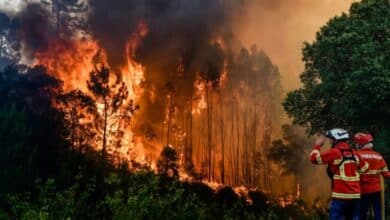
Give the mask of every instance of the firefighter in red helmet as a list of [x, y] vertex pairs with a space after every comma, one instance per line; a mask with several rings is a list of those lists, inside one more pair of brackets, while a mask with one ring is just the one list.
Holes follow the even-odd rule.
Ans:
[[330, 214], [329, 218], [332, 220], [338, 220], [342, 219], [351, 220], [360, 218], [359, 204], [360, 194], [360, 177], [359, 173], [365, 172], [368, 168], [368, 163], [361, 159], [357, 152], [348, 145], [347, 141], [350, 137], [347, 131], [339, 128], [328, 130], [325, 136], [331, 140], [332, 144], [332, 148], [326, 151], [320, 152], [320, 149], [324, 143], [324, 138], [322, 137], [317, 138], [316, 142], [310, 155], [310, 159], [313, 164], [326, 165], [329, 177], [330, 177], [332, 186], [332, 199], [330, 209]]
[[360, 181], [361, 187], [361, 216], [363, 220], [367, 219], [367, 214], [370, 207], [372, 207], [374, 212], [374, 216], [376, 220], [382, 219], [382, 209], [384, 210], [383, 204], [381, 204], [381, 190], [383, 186], [381, 186], [381, 176], [388, 178], [390, 177], [390, 173], [388, 169], [385, 161], [381, 155], [377, 152], [373, 150], [373, 138], [371, 134], [365, 133], [358, 133], [354, 135], [353, 140], [356, 144], [359, 153], [363, 159], [369, 163], [369, 168], [367, 172], [361, 175]]

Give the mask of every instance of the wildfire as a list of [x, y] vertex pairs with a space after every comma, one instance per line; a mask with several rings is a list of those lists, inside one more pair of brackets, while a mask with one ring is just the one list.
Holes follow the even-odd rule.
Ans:
[[279, 197], [279, 204], [281, 207], [285, 207], [291, 205], [293, 205], [296, 201], [300, 199], [301, 192], [300, 185], [301, 184], [297, 184], [296, 187], [296, 191], [295, 196], [293, 193], [289, 193], [284, 196]]
[[35, 55], [34, 65], [43, 65], [47, 68], [48, 72], [64, 82], [64, 91], [70, 91], [75, 89], [79, 89], [84, 92], [87, 92], [87, 86], [86, 82], [89, 78], [89, 74], [93, 69], [96, 62], [103, 64], [106, 64], [106, 59], [104, 53], [99, 53], [99, 47], [96, 41], [90, 40], [75, 39], [71, 41], [65, 40], [51, 39], [48, 43], [48, 49], [44, 51], [38, 51]]
[[[273, 185], [277, 180], [273, 178], [275, 167], [267, 156], [279, 125], [280, 89], [276, 84], [279, 80], [279, 72], [267, 55], [256, 48], [239, 48], [250, 42], [239, 42], [230, 26], [223, 24], [224, 19], [215, 19], [214, 15], [226, 15], [230, 13], [212, 13], [218, 6], [205, 11], [199, 6], [190, 10], [202, 10], [197, 13], [185, 13], [188, 7], [178, 7], [174, 4], [167, 7], [156, 7], [148, 3], [138, 12], [136, 6], [129, 17], [127, 10], [120, 10], [121, 1], [106, 5], [101, 1], [91, 1], [85, 10], [72, 9], [68, 17], [67, 10], [45, 4], [35, 4], [24, 13], [15, 17], [16, 31], [9, 34], [17, 34], [15, 40], [20, 41], [23, 62], [31, 63], [26, 53], [34, 58], [32, 64], [45, 66], [49, 74], [63, 82], [63, 93], [52, 99], [53, 106], [63, 111], [66, 138], [72, 148], [85, 152], [92, 149], [117, 165], [126, 163], [131, 170], [151, 169], [157, 172], [162, 150], [169, 143], [177, 153], [179, 179], [185, 181], [201, 181], [216, 190], [225, 186], [233, 186], [236, 193], [247, 198], [252, 186], [268, 194], [286, 190]], [[104, 86], [91, 87], [101, 76], [97, 74], [101, 68], [109, 69], [109, 79], [103, 79]], [[297, 194], [281, 198], [280, 205], [285, 207], [301, 197], [299, 184]], [[98, 90], [109, 90], [110, 95], [100, 94]], [[115, 6], [115, 10], [107, 10], [101, 6]], [[105, 15], [106, 11], [110, 11], [110, 16]], [[171, 9], [178, 10], [171, 14]]]
[[[79, 90], [85, 94], [93, 97], [88, 89], [87, 82], [90, 78], [90, 72], [101, 66], [108, 66], [107, 58], [104, 50], [98, 44], [98, 42], [88, 39], [77, 38], [69, 40], [52, 39], [48, 42], [48, 46], [46, 50], [40, 50], [34, 54], [34, 65], [42, 65], [46, 67], [49, 73], [63, 82], [64, 94], [72, 91]], [[135, 61], [135, 51], [140, 42], [147, 34], [147, 28], [145, 23], [140, 23], [135, 33], [130, 36], [126, 48], [126, 63], [121, 67], [116, 67], [113, 69], [121, 69], [120, 73], [110, 74], [109, 85], [117, 93], [119, 88], [114, 87], [114, 84], [120, 80], [125, 84], [128, 94], [122, 106], [125, 106], [137, 101], [142, 91], [141, 84], [144, 79], [145, 68], [140, 64]], [[154, 165], [147, 158], [140, 140], [135, 140], [131, 126], [117, 119], [120, 114], [127, 114], [131, 116], [131, 112], [124, 110], [119, 110], [117, 114], [107, 116], [107, 122], [108, 132], [107, 143], [113, 142], [114, 136], [123, 132], [120, 145], [114, 144], [106, 149], [114, 163], [135, 161], [141, 164]], [[94, 121], [93, 117], [87, 117], [88, 113], [86, 109], [80, 108], [78, 114], [86, 117], [79, 118], [79, 124], [85, 125]], [[95, 105], [98, 113], [103, 117], [104, 111], [104, 103], [95, 100]], [[102, 150], [101, 140], [95, 140], [93, 146], [96, 151]], [[73, 107], [68, 105], [58, 105], [57, 108], [68, 108]], [[70, 110], [66, 110], [70, 114]], [[69, 114], [66, 118], [70, 118]]]
[[[228, 62], [225, 56], [221, 67], [221, 59], [216, 66], [210, 64], [215, 78], [202, 78], [201, 68], [195, 70], [194, 78], [191, 78], [191, 94], [178, 94], [182, 81], [186, 77], [188, 65], [180, 56], [175, 77], [165, 79], [173, 85], [167, 85], [169, 91], [164, 94], [156, 85], [146, 86], [145, 72], [147, 68], [137, 61], [136, 50], [142, 45], [142, 41], [148, 34], [148, 28], [145, 22], [140, 22], [134, 32], [129, 36], [125, 47], [124, 62], [119, 66], [110, 67], [108, 61], [106, 52], [100, 47], [98, 42], [88, 38], [67, 40], [51, 39], [47, 50], [41, 50], [35, 53], [35, 64], [47, 66], [48, 73], [63, 81], [64, 93], [78, 90], [95, 99], [88, 86], [91, 72], [96, 70], [97, 66], [106, 66], [113, 71], [108, 81], [108, 87], [118, 93], [122, 84], [126, 87], [126, 97], [118, 111], [111, 114], [106, 113], [106, 100], [93, 100], [98, 113], [106, 122], [107, 130], [107, 147], [101, 137], [105, 132], [99, 131], [94, 138], [93, 149], [97, 151], [106, 151], [112, 161], [117, 164], [125, 162], [132, 168], [136, 169], [133, 162], [142, 167], [148, 167], [156, 171], [156, 164], [162, 147], [166, 144], [173, 144], [178, 152], [180, 167], [179, 175], [181, 180], [195, 181], [194, 179], [203, 181], [207, 178], [206, 184], [215, 189], [227, 184], [238, 185], [247, 184], [241, 178], [244, 174], [243, 167], [249, 167], [249, 160], [259, 149], [248, 150], [244, 151], [244, 147], [257, 146], [261, 145], [260, 139], [269, 134], [255, 124], [251, 125], [249, 121], [259, 120], [258, 115], [266, 116], [258, 106], [266, 106], [267, 103], [261, 105], [252, 100], [250, 84], [243, 78], [234, 83], [229, 80]], [[166, 100], [165, 109], [155, 109], [164, 113], [164, 117], [156, 129], [147, 127], [140, 129], [150, 130], [151, 135], [139, 135], [142, 131], [137, 130], [137, 136], [130, 121], [121, 121], [120, 116], [125, 115], [132, 116], [133, 112], [128, 111], [124, 106], [140, 103], [146, 92], [154, 103], [158, 99]], [[77, 121], [82, 125], [93, 124], [94, 118], [88, 115], [87, 109], [80, 109], [78, 114], [84, 116]], [[227, 48], [222, 38], [215, 38], [211, 43], [218, 52], [226, 52]], [[258, 129], [250, 142], [245, 140], [252, 133], [242, 133], [242, 129], [249, 130], [249, 126]], [[241, 187], [235, 188], [235, 192], [240, 195], [247, 195], [249, 189]], [[191, 175], [187, 173], [188, 160], [193, 168]], [[239, 156], [245, 153], [246, 157], [245, 161]], [[251, 165], [253, 175], [256, 167]], [[250, 183], [248, 178], [248, 185], [255, 185], [259, 183]], [[255, 179], [260, 183], [260, 174]], [[115, 141], [119, 136], [120, 142]], [[227, 102], [232, 105], [226, 106]]]
[[122, 72], [123, 79], [130, 91], [132, 98], [138, 98], [142, 90], [140, 86], [141, 82], [144, 81], [144, 76], [145, 68], [140, 64], [135, 61], [135, 52], [142, 39], [147, 35], [148, 31], [147, 27], [145, 23], [141, 22], [138, 26], [137, 30], [129, 39], [126, 46], [126, 60], [127, 62], [125, 66], [121, 68]]
[[207, 85], [208, 86], [209, 86], [207, 82], [201, 79], [199, 79], [195, 81], [194, 89], [195, 87], [195, 94], [197, 98], [197, 101], [196, 99], [192, 109], [192, 114], [196, 114], [199, 115], [203, 110], [207, 108], [206, 96], [205, 94]]
[[250, 198], [249, 195], [249, 191], [252, 190], [256, 190], [255, 188], [253, 189], [249, 189], [248, 187], [244, 186], [237, 186], [239, 187], [234, 187], [233, 189], [236, 194], [245, 198], [247, 203], [250, 204], [254, 203], [253, 202]]

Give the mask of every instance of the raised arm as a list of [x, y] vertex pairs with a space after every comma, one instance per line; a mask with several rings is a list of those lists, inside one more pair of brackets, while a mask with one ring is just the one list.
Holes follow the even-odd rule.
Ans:
[[313, 149], [310, 154], [310, 161], [314, 164], [322, 165], [323, 164], [327, 164], [331, 163], [334, 159], [336, 155], [335, 156], [335, 151], [331, 149], [321, 153], [320, 150], [324, 143], [324, 139], [325, 138], [321, 137], [317, 139], [313, 148]]

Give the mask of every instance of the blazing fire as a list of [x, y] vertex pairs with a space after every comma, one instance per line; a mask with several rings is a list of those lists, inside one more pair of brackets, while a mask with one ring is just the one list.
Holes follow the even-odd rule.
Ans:
[[[105, 51], [100, 47], [96, 41], [83, 39], [73, 39], [69, 41], [54, 39], [49, 42], [49, 46], [47, 50], [35, 52], [35, 56], [34, 65], [44, 65], [47, 69], [48, 73], [59, 79], [63, 82], [64, 93], [76, 90], [79, 90], [84, 93], [90, 95], [91, 93], [88, 88], [88, 82], [90, 79], [90, 73], [98, 68], [102, 66], [108, 66], [107, 57]], [[119, 88], [114, 88], [115, 81], [123, 81], [127, 89], [128, 95], [122, 104], [120, 114], [127, 114], [132, 115], [123, 108], [137, 100], [143, 89], [139, 86], [143, 80], [143, 75], [145, 70], [142, 65], [134, 61], [134, 51], [142, 37], [146, 35], [147, 30], [145, 25], [140, 24], [138, 32], [132, 35], [128, 41], [126, 50], [127, 58], [125, 66], [121, 67], [121, 73], [111, 74], [108, 80], [108, 84], [116, 93]], [[134, 138], [133, 133], [129, 124], [124, 125], [118, 118], [118, 114], [113, 114], [107, 117], [107, 122], [108, 133], [117, 133], [124, 128], [121, 145], [107, 148], [107, 152], [115, 163], [134, 160], [140, 163], [146, 163], [145, 159], [144, 150], [141, 142]], [[104, 116], [105, 107], [104, 103], [94, 100], [98, 114]], [[102, 145], [101, 140], [97, 139], [92, 145], [95, 151], [102, 151]], [[79, 123], [85, 125], [89, 124], [95, 119], [92, 117], [79, 118]], [[107, 143], [114, 142], [114, 136], [107, 135]], [[85, 109], [81, 108], [79, 114], [82, 115], [88, 115]], [[62, 109], [65, 105], [58, 105]]]
[[[99, 55], [99, 47], [96, 41], [76, 39], [72, 41], [68, 41], [53, 39], [48, 42], [48, 49], [43, 51], [36, 52], [34, 56], [35, 58], [34, 65], [43, 65], [47, 68], [49, 73], [53, 74], [56, 78], [61, 79], [64, 83], [64, 91], [70, 91], [74, 89], [79, 89], [87, 93], [87, 86], [86, 82], [89, 77], [89, 73], [94, 69], [94, 57]], [[106, 62], [104, 58], [100, 62], [104, 64]]]
[[202, 111], [203, 110], [207, 108], [207, 104], [205, 98], [205, 88], [210, 86], [208, 83], [200, 79], [198, 79], [195, 83], [195, 85], [194, 86], [196, 90], [195, 94], [198, 98], [195, 103], [193, 108], [192, 109], [192, 114], [200, 114]]
[[[285, 33], [291, 32], [289, 24], [274, 19], [274, 7], [280, 3], [271, 4], [267, 1], [196, 1], [76, 0], [71, 1], [32, 0], [28, 1], [15, 1], [14, 9], [0, 10], [0, 66], [10, 65], [9, 71], [16, 71], [21, 74], [30, 73], [34, 83], [47, 85], [53, 92], [45, 94], [45, 107], [53, 112], [58, 127], [55, 131], [63, 146], [113, 166], [125, 167], [131, 171], [150, 170], [158, 174], [177, 177], [184, 182], [204, 183], [216, 191], [225, 188], [244, 198], [249, 205], [254, 192], [268, 194], [270, 204], [278, 203], [280, 207], [295, 206], [301, 198], [307, 198], [317, 194], [324, 198], [326, 191], [311, 193], [308, 188], [326, 188], [306, 177], [315, 172], [306, 167], [301, 157], [309, 145], [307, 137], [293, 132], [285, 132], [284, 113], [280, 106], [282, 95], [281, 80], [292, 77], [281, 77], [277, 68], [262, 48], [279, 64], [284, 74], [298, 73], [297, 60], [290, 57], [298, 44], [291, 46], [290, 41], [302, 42], [308, 33], [288, 39], [280, 38], [274, 39], [272, 35], [275, 25]], [[263, 19], [250, 19], [258, 15], [258, 6], [264, 13]], [[292, 23], [307, 24], [303, 19]], [[40, 100], [30, 102], [42, 106]], [[163, 154], [166, 147], [170, 150], [167, 155]], [[275, 50], [273, 43], [282, 47]], [[5, 75], [4, 82], [12, 81]], [[162, 167], [167, 164], [172, 167]]]
[[[34, 65], [42, 65], [46, 67], [49, 74], [63, 82], [63, 99], [54, 104], [64, 112], [67, 127], [70, 131], [68, 139], [75, 149], [82, 151], [91, 150], [104, 154], [115, 164], [125, 164], [131, 169], [142, 167], [148, 167], [157, 172], [160, 154], [164, 146], [171, 145], [177, 153], [180, 179], [193, 181], [202, 181], [212, 185], [222, 185], [255, 187], [272, 193], [272, 182], [271, 173], [276, 169], [271, 166], [267, 156], [271, 140], [276, 133], [279, 101], [279, 72], [266, 55], [254, 46], [249, 50], [241, 47], [230, 31], [225, 32], [224, 20], [213, 24], [217, 19], [202, 18], [201, 26], [179, 20], [174, 16], [187, 16], [185, 13], [155, 17], [153, 13], [131, 17], [126, 17], [128, 13], [106, 16], [107, 10], [100, 11], [106, 3], [98, 1], [90, 1], [92, 11], [84, 13], [90, 26], [84, 30], [73, 31], [71, 25], [64, 23], [48, 23], [43, 25], [49, 34], [42, 34], [44, 46], [34, 46], [32, 50]], [[28, 16], [36, 16], [40, 22], [48, 22], [45, 16], [52, 14], [47, 9], [31, 5], [33, 13], [27, 14], [27, 23], [34, 19]], [[24, 44], [28, 44], [30, 31], [22, 29]], [[84, 35], [68, 33], [78, 33], [83, 31]], [[116, 9], [121, 12], [121, 7]]]
[[[231, 68], [227, 59], [227, 46], [222, 37], [210, 39], [211, 50], [215, 51], [213, 56], [222, 56], [221, 60], [216, 60], [196, 70], [194, 78], [189, 86], [186, 80], [191, 71], [181, 57], [170, 79], [168, 78], [164, 87], [152, 85], [146, 74], [150, 66], [140, 63], [137, 59], [137, 51], [149, 32], [146, 22], [140, 22], [128, 38], [124, 51], [125, 61], [122, 66], [109, 66], [106, 50], [94, 39], [51, 40], [46, 50], [38, 50], [34, 56], [36, 65], [44, 65], [50, 74], [64, 82], [64, 94], [77, 89], [93, 98], [97, 112], [104, 121], [106, 128], [94, 140], [92, 145], [95, 151], [106, 151], [114, 163], [127, 163], [131, 168], [134, 162], [155, 169], [161, 148], [168, 144], [173, 145], [179, 155], [180, 167], [180, 175], [182, 179], [205, 180], [211, 185], [219, 184], [242, 185], [249, 185], [267, 188], [268, 171], [260, 172], [260, 167], [254, 163], [265, 163], [266, 158], [257, 157], [268, 143], [263, 141], [271, 135], [269, 123], [271, 113], [269, 107], [270, 100], [265, 99], [266, 95], [258, 95], [266, 90], [256, 90], [259, 86], [250, 82], [258, 80], [254, 74], [260, 68], [257, 63], [245, 70], [242, 62], [247, 62], [244, 54], [240, 57], [235, 57], [237, 67]], [[127, 95], [116, 113], [108, 114], [105, 102], [94, 97], [90, 89], [90, 73], [103, 66], [110, 68], [111, 73], [107, 85], [113, 92], [120, 92], [121, 87], [115, 85], [122, 81]], [[156, 123], [151, 126], [139, 122], [147, 119], [143, 108], [149, 108], [158, 103], [163, 103], [155, 114], [163, 112], [164, 118], [160, 124]], [[91, 116], [78, 118], [81, 125], [93, 124], [95, 119]], [[140, 104], [140, 112], [129, 112], [125, 106]], [[127, 115], [137, 122], [121, 122], [121, 115]], [[88, 115], [87, 109], [80, 108], [79, 115]], [[148, 101], [144, 106], [146, 96]], [[256, 126], [260, 123], [265, 126]]]

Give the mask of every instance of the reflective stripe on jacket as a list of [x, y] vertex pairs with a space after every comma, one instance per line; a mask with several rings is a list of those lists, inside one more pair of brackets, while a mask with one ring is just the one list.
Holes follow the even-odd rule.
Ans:
[[348, 144], [344, 142], [338, 142], [333, 148], [323, 152], [320, 151], [321, 146], [314, 146], [312, 151], [310, 155], [310, 159], [312, 163], [322, 165], [327, 165], [330, 169], [331, 173], [334, 175], [332, 181], [332, 197], [342, 199], [353, 199], [360, 198], [360, 173], [367, 171], [369, 165], [366, 161], [362, 160], [358, 152], [354, 150], [352, 150], [355, 160], [345, 160], [342, 162], [343, 157], [341, 152], [343, 150], [347, 150], [349, 151], [344, 151], [344, 156], [352, 156], [351, 153], [350, 148]]
[[362, 159], [369, 163], [369, 168], [367, 172], [361, 175], [361, 193], [364, 194], [372, 193], [381, 191], [380, 180], [380, 175], [382, 175], [387, 178], [389, 178], [390, 177], [390, 173], [388, 169], [385, 161], [381, 155], [375, 151], [370, 148], [364, 148], [358, 151], [362, 158]]

